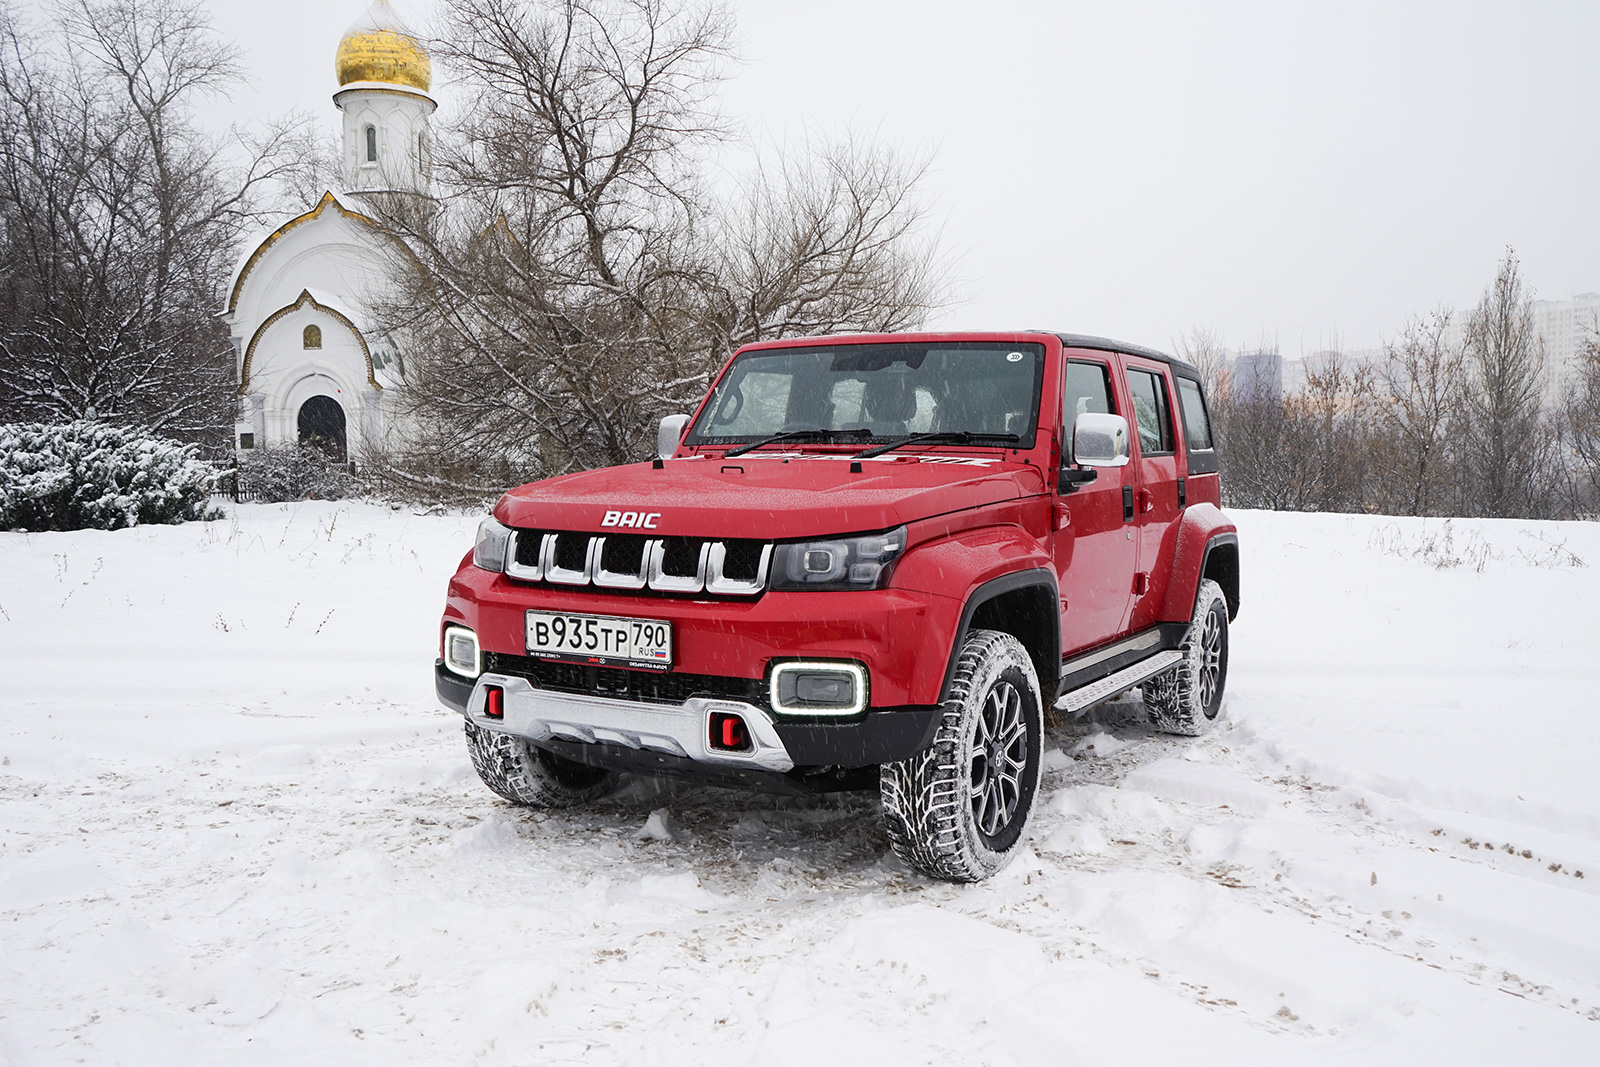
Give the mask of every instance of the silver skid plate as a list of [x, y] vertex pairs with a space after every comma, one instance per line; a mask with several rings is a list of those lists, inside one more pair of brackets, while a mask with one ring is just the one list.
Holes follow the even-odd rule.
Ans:
[[[481, 728], [517, 735], [535, 742], [556, 738], [583, 743], [604, 743], [630, 748], [656, 751], [708, 763], [753, 766], [782, 773], [795, 766], [766, 711], [741, 701], [694, 697], [679, 705], [643, 703], [590, 695], [562, 693], [536, 688], [520, 677], [488, 673], [481, 675], [467, 703], [466, 718]], [[745, 721], [752, 745], [747, 752], [732, 752], [709, 747], [709, 717], [716, 712], [737, 714]], [[503, 716], [497, 720], [485, 714], [485, 686], [496, 686], [503, 691]]]

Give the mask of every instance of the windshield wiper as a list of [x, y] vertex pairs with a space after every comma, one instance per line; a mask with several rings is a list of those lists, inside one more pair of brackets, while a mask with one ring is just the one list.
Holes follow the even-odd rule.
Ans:
[[923, 443], [965, 444], [980, 441], [988, 442], [1017, 443], [1022, 439], [1017, 435], [1009, 433], [976, 433], [964, 431], [934, 432], [913, 434], [857, 453], [855, 458], [871, 458], [908, 445]]
[[800, 442], [829, 443], [837, 439], [858, 440], [871, 437], [871, 431], [864, 428], [839, 430], [814, 428], [782, 432], [739, 446], [724, 453], [724, 458], [735, 457], [766, 445], [785, 441]]

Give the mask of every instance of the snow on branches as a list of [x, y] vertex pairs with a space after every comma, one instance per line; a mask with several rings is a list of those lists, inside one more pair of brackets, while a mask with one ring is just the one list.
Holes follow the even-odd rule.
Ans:
[[144, 524], [173, 524], [207, 517], [207, 504], [216, 476], [211, 467], [195, 458], [196, 448], [134, 430], [121, 429], [85, 420], [59, 425], [0, 423], [0, 529], [38, 531], [86, 529], [112, 530]]

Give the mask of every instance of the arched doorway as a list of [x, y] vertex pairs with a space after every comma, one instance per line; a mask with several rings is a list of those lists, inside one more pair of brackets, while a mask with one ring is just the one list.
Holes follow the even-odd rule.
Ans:
[[347, 461], [346, 417], [342, 406], [330, 396], [318, 395], [310, 398], [301, 406], [298, 417], [298, 436], [301, 445], [314, 445], [322, 450], [335, 462], [343, 463]]

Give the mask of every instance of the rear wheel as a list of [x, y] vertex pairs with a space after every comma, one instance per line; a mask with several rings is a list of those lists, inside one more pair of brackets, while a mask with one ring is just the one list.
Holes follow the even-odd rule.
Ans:
[[614, 772], [585, 765], [547, 752], [518, 737], [484, 729], [468, 721], [465, 725], [467, 745], [474, 767], [480, 778], [493, 792], [517, 805], [546, 808], [570, 807], [596, 799], [612, 787], [617, 777]]
[[1150, 723], [1163, 732], [1196, 737], [1208, 731], [1220, 717], [1228, 665], [1228, 616], [1226, 599], [1219, 585], [1210, 579], [1200, 582], [1194, 615], [1188, 633], [1180, 649], [1184, 658], [1177, 665], [1142, 686], [1143, 699]]
[[879, 775], [885, 825], [894, 851], [905, 863], [935, 878], [959, 882], [981, 881], [999, 871], [1016, 852], [1030, 817], [1039, 782], [1043, 732], [1039, 684], [1031, 658], [1015, 636], [978, 629], [970, 634], [962, 648], [939, 728], [929, 749], [908, 759], [883, 765]]

